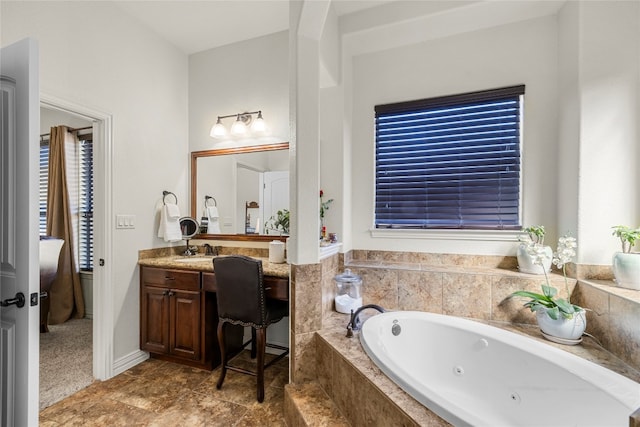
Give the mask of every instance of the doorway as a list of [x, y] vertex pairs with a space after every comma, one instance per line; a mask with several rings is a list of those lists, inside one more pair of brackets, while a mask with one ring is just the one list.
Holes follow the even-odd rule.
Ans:
[[[92, 148], [93, 140], [92, 121], [67, 112], [40, 106], [40, 236], [46, 235], [46, 220], [50, 129], [55, 126], [64, 125], [77, 130], [78, 144], [78, 165], [67, 165], [67, 169], [75, 170], [78, 179], [76, 183], [69, 183], [74, 188], [78, 188], [79, 202], [72, 205], [78, 205], [76, 238], [74, 242], [85, 309], [85, 316], [81, 318], [71, 318], [64, 322], [56, 324], [50, 324], [47, 332], [40, 334], [40, 388], [39, 392], [41, 410], [86, 387], [93, 382], [92, 320], [93, 312], [93, 228], [92, 224], [93, 174], [93, 161]], [[75, 218], [76, 212], [72, 212]]]
[[[64, 323], [69, 323], [69, 334], [79, 333], [90, 340], [91, 351], [88, 360], [90, 364], [87, 370], [89, 379], [105, 380], [113, 376], [113, 357], [110, 351], [113, 346], [112, 292], [105, 284], [110, 282], [111, 266], [104, 259], [110, 259], [112, 237], [110, 229], [111, 223], [111, 168], [112, 150], [111, 115], [41, 93], [40, 97], [42, 133], [48, 133], [50, 126], [62, 124], [77, 128], [90, 126], [93, 136], [93, 269], [91, 273], [81, 271], [81, 280], [85, 297], [86, 314], [84, 319], [73, 319]], [[77, 320], [83, 320], [85, 324], [77, 325], [72, 325]], [[79, 338], [70, 338], [75, 342]]]

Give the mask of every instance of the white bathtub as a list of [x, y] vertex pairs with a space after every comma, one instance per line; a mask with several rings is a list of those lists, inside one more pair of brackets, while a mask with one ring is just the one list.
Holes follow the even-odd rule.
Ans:
[[460, 318], [423, 312], [400, 311], [380, 314], [365, 320], [360, 335], [362, 344], [366, 352], [380, 369], [408, 393], [438, 415], [456, 426], [554, 426], [596, 426], [601, 427], [628, 426], [630, 414], [640, 406], [640, 384], [591, 362], [533, 339], [477, 322]]

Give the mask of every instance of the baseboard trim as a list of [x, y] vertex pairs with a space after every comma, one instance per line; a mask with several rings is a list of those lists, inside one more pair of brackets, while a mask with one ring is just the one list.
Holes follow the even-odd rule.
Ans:
[[113, 368], [113, 372], [114, 376], [115, 376], [145, 361], [150, 357], [149, 353], [139, 350], [137, 350], [125, 356], [114, 361]]

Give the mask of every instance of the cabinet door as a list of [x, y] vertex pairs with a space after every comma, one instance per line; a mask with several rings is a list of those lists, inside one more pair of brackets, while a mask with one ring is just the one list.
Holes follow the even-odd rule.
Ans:
[[200, 359], [201, 336], [201, 296], [200, 292], [178, 290], [172, 289], [170, 294], [171, 301], [170, 328], [170, 346], [169, 353], [177, 356], [194, 360]]
[[167, 353], [169, 349], [169, 317], [170, 313], [169, 302], [169, 290], [151, 286], [142, 286], [141, 301], [142, 305], [141, 312], [141, 349], [151, 352], [158, 353]]

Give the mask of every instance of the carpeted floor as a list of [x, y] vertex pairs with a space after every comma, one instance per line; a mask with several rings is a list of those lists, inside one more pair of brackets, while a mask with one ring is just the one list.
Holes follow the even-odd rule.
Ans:
[[92, 319], [72, 319], [62, 324], [49, 326], [50, 333], [40, 333], [40, 409], [45, 408], [86, 387], [93, 382], [92, 367]]

